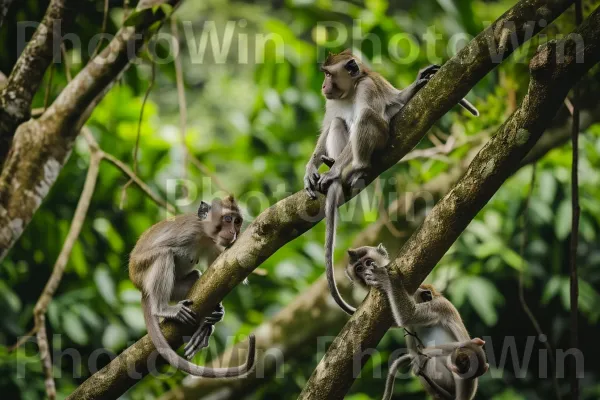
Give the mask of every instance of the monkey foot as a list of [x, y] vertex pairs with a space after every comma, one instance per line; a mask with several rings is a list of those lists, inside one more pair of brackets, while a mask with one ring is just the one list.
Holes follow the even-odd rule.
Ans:
[[174, 306], [176, 309], [176, 313], [173, 318], [174, 319], [182, 323], [192, 325], [197, 324], [197, 318], [195, 313], [189, 307], [192, 303], [192, 301], [188, 299], [181, 301]]
[[199, 327], [190, 340], [184, 347], [184, 356], [188, 359], [192, 359], [198, 351], [206, 347], [208, 347], [209, 339], [214, 331], [214, 325], [205, 323]]
[[364, 188], [365, 185], [366, 171], [365, 171], [361, 169], [357, 169], [350, 172], [348, 176], [348, 180], [349, 184], [352, 188]]
[[213, 325], [219, 322], [223, 319], [224, 313], [224, 308], [221, 302], [216, 307], [214, 311], [209, 315], [211, 316], [206, 317], [204, 322]]

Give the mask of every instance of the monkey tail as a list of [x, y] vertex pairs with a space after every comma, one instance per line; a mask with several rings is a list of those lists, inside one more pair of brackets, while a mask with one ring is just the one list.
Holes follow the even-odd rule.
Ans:
[[333, 259], [333, 250], [335, 246], [335, 239], [337, 220], [337, 209], [340, 199], [343, 195], [341, 183], [337, 180], [332, 183], [327, 192], [326, 204], [325, 207], [326, 229], [325, 254], [326, 268], [326, 274], [329, 287], [332, 296], [336, 302], [347, 314], [352, 315], [357, 310], [343, 299], [337, 287], [334, 274]]
[[479, 112], [475, 106], [466, 99], [463, 98], [459, 103], [461, 106], [473, 115], [477, 117], [479, 116]]
[[158, 319], [152, 313], [150, 307], [145, 298], [142, 298], [142, 306], [149, 335], [154, 345], [159, 353], [170, 365], [191, 375], [212, 378], [236, 377], [248, 374], [254, 368], [255, 362], [255, 350], [256, 340], [254, 335], [249, 335], [248, 340], [248, 353], [246, 363], [240, 366], [229, 368], [213, 368], [200, 366], [192, 363], [177, 354], [170, 346], [161, 331]]
[[384, 394], [382, 400], [389, 400], [392, 398], [394, 386], [395, 377], [398, 369], [402, 366], [406, 365], [412, 360], [412, 356], [409, 354], [405, 354], [394, 361], [390, 367], [386, 381], [385, 389]]

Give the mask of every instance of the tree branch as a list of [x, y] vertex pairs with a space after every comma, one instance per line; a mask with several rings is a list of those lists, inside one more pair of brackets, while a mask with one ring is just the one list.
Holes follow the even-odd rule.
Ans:
[[[394, 120], [394, 130], [388, 149], [392, 149], [373, 168], [369, 182], [386, 169], [392, 166], [415, 146], [433, 124], [462, 98], [477, 82], [497, 65], [489, 53], [497, 48], [490, 49], [487, 44], [496, 42], [495, 29], [512, 20], [520, 44], [542, 28], [536, 23], [542, 19], [548, 23], [561, 14], [573, 1], [547, 1], [535, 0], [520, 2], [491, 26], [479, 35], [456, 56], [445, 64], [429, 83], [409, 103]], [[321, 220], [325, 197], [321, 196], [316, 200], [310, 200], [302, 190], [273, 205], [258, 216], [231, 248], [220, 256], [193, 287], [188, 296], [193, 300], [193, 310], [200, 316], [204, 316], [259, 265], [283, 245], [299, 236]], [[155, 350], [148, 336], [146, 335], [86, 381], [70, 397], [90, 399], [116, 397], [123, 393], [149, 371], [148, 359]], [[171, 322], [162, 323], [164, 334], [170, 345], [176, 348], [182, 344], [182, 336], [191, 334], [190, 329]], [[502, 56], [507, 57], [514, 49], [511, 44]]]
[[[152, 24], [165, 18], [161, 10], [154, 14], [146, 12], [144, 20], [134, 27], [122, 28], [108, 46], [81, 71], [66, 87], [51, 106], [37, 120], [30, 120], [20, 125], [15, 135], [11, 149], [0, 175], [0, 261], [4, 258], [8, 251], [12, 247], [32, 218], [54, 183], [69, 155], [79, 131], [89, 116], [92, 110], [132, 60], [148, 38], [148, 29]], [[169, 0], [169, 4], [176, 6], [182, 0]]]
[[[390, 266], [393, 275], [400, 275], [403, 283], [409, 292], [414, 292], [470, 222], [502, 184], [518, 167], [521, 160], [531, 149], [561, 105], [569, 90], [584, 73], [600, 60], [600, 9], [597, 9], [576, 32], [583, 37], [584, 49], [576, 49], [573, 33], [563, 41], [549, 43], [534, 56], [530, 63], [531, 79], [528, 92], [518, 110], [509, 118], [475, 158], [462, 178], [432, 210], [418, 229], [405, 244]], [[377, 291], [372, 291], [340, 333], [311, 377], [299, 398], [304, 399], [342, 399], [356, 377], [358, 367], [366, 362], [367, 357], [362, 357], [363, 349], [373, 349], [393, 322], [386, 299]], [[565, 45], [566, 56], [563, 63], [557, 63], [556, 58], [561, 45]], [[583, 55], [584, 62], [576, 63], [576, 55]]]
[[[62, 33], [71, 24], [78, 2], [75, 0], [52, 0], [41, 23], [36, 30], [33, 36], [18, 59], [8, 79], [8, 83], [0, 93], [0, 168], [4, 162], [12, 142], [16, 130], [19, 125], [30, 117], [31, 104], [34, 96], [42, 82], [45, 73], [55, 56], [60, 56], [60, 45]], [[3, 5], [6, 12], [11, 1]], [[3, 11], [0, 7], [0, 26]]]

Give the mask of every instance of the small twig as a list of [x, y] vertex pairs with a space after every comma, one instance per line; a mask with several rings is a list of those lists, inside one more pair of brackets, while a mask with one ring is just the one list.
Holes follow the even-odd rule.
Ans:
[[100, 39], [97, 44], [95, 49], [90, 59], [94, 59], [98, 53], [100, 49], [104, 36], [105, 32], [106, 34], [108, 16], [109, 6], [109, 0], [105, 0], [104, 3], [103, 16], [103, 20], [101, 30]]
[[557, 400], [562, 400], [560, 390], [556, 373], [554, 353], [550, 340], [543, 332], [539, 323], [539, 322], [531, 310], [526, 301], [524, 293], [524, 273], [527, 263], [525, 260], [525, 249], [528, 242], [528, 233], [529, 223], [528, 214], [530, 203], [536, 180], [536, 176], [537, 164], [534, 162], [533, 167], [529, 190], [525, 202], [525, 204], [522, 216], [522, 239], [520, 249], [520, 256], [523, 261], [521, 270], [519, 274], [519, 300], [524, 311], [527, 315], [536, 331], [539, 339], [544, 335], [547, 339], [544, 343], [550, 358], [553, 385]]
[[567, 96], [564, 101], [565, 105], [571, 116], [573, 116], [574, 112], [574, 108], [573, 104], [569, 98]]
[[[151, 60], [151, 78], [144, 96], [141, 108], [140, 113], [137, 132], [135, 145], [133, 155], [133, 172], [136, 176], [138, 173], [138, 156], [140, 140], [142, 123], [146, 104], [151, 91], [155, 83], [156, 67], [155, 63]], [[126, 193], [129, 186], [133, 183], [133, 179], [130, 179], [122, 188], [120, 204], [120, 207], [122, 210], [126, 201]]]
[[[580, 121], [579, 88], [577, 81], [574, 86], [573, 105], [572, 117], [573, 121], [572, 130], [572, 162], [571, 177], [572, 205], [572, 221], [570, 247], [570, 308], [571, 330], [571, 349], [578, 349], [578, 297], [579, 293], [578, 278], [577, 253], [579, 237], [579, 224], [580, 212], [578, 180], [579, 142]], [[580, 390], [577, 372], [577, 365], [574, 359], [571, 362], [571, 392], [573, 400], [578, 400], [580, 396]], [[582, 5], [581, 0], [575, 0], [575, 13], [576, 25], [580, 26], [583, 20]]]
[[44, 98], [43, 109], [46, 110], [49, 104], [50, 99], [53, 80], [55, 67], [54, 62], [52, 62], [50, 66], [49, 77], [46, 87], [45, 92]]
[[62, 60], [64, 64], [64, 69], [67, 81], [69, 83], [72, 79], [72, 74], [70, 68], [70, 62], [67, 56], [66, 48], [63, 41], [63, 43], [61, 43], [61, 52]]
[[203, 163], [190, 153], [189, 156], [189, 161], [199, 170], [205, 175], [211, 178], [212, 180], [219, 189], [228, 193], [231, 193], [222, 183], [212, 171]]

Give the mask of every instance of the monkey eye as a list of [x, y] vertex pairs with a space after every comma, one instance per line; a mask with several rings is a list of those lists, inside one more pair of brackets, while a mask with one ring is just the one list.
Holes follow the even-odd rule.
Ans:
[[236, 225], [240, 225], [242, 223], [242, 219], [240, 218], [235, 218], [234, 222]]
[[326, 77], [328, 77], [328, 78], [332, 76], [332, 74], [328, 71], [324, 71]]
[[365, 264], [367, 267], [371, 267], [373, 264], [374, 263], [373, 260], [369, 259], [368, 258], [365, 262]]
[[233, 220], [231, 215], [225, 215], [223, 218], [224, 221], [228, 223], [231, 223], [232, 221]]
[[364, 267], [360, 264], [358, 264], [355, 269], [356, 269], [357, 274], [358, 273], [361, 273], [364, 269]]

